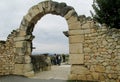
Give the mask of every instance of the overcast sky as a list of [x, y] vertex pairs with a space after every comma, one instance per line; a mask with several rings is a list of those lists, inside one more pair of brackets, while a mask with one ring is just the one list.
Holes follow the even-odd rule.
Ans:
[[[49, 14], [44, 16], [39, 20], [34, 29], [33, 34], [34, 36], [35, 34], [35, 39], [33, 41], [33, 46], [37, 48], [36, 49], [32, 51], [35, 53], [35, 52], [46, 53], [69, 53], [69, 51], [68, 38], [64, 36], [62, 32], [68, 30], [68, 26], [65, 19], [62, 17], [54, 15]], [[19, 26], [24, 15], [26, 15], [29, 9], [33, 6], [45, 0], [0, 0], [0, 40], [6, 40], [6, 39], [8, 35], [13, 30], [19, 28]], [[78, 14], [78, 15], [82, 15], [85, 14], [86, 16], [90, 16], [90, 10], [92, 10], [92, 7], [91, 7], [93, 0], [52, 0], [55, 1], [60, 2], [64, 2], [68, 5], [74, 7], [74, 8]]]

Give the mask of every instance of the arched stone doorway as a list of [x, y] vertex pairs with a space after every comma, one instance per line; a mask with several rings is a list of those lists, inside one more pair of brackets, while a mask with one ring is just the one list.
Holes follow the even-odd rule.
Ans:
[[[68, 6], [64, 3], [59, 3], [51, 1], [46, 1], [42, 2], [36, 5], [29, 9], [28, 13], [23, 17], [21, 24], [18, 30], [18, 32], [14, 40], [15, 42], [15, 49], [14, 51], [16, 55], [15, 68], [14, 74], [23, 75], [28, 76], [34, 74], [34, 70], [33, 72], [32, 67], [30, 56], [32, 51], [33, 46], [32, 45], [32, 41], [34, 37], [32, 34], [35, 24], [40, 20], [40, 18], [49, 13], [56, 15], [59, 15], [65, 18], [68, 24], [69, 31], [72, 30], [76, 30], [80, 29], [80, 21], [78, 21], [78, 16], [76, 12], [73, 7]], [[74, 41], [70, 41], [70, 54], [78, 54], [83, 53], [81, 52], [83, 51], [78, 49], [82, 48], [82, 43], [77, 42], [77, 45], [75, 40], [75, 43]], [[80, 64], [84, 62], [82, 61], [73, 61], [71, 58], [73, 58], [75, 60], [76, 60], [77, 57], [75, 57], [71, 56], [70, 58], [71, 62], [71, 64]], [[75, 51], [73, 50], [75, 47]], [[17, 70], [19, 69], [20, 71]], [[19, 60], [21, 61], [18, 61]]]

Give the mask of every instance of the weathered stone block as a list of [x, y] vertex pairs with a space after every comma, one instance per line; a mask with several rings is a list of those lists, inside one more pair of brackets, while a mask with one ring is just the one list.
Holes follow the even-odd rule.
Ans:
[[104, 41], [103, 39], [102, 44], [106, 46], [108, 43], [105, 39]]
[[38, 7], [38, 5], [33, 6], [32, 8], [30, 8], [28, 12], [29, 12], [31, 17], [34, 17], [40, 13], [40, 11]]
[[25, 63], [27, 64], [31, 63], [31, 57], [28, 55], [26, 55], [25, 58]]
[[46, 8], [51, 7], [51, 2], [50, 1], [46, 1], [42, 3], [41, 3], [43, 8]]
[[78, 17], [76, 16], [71, 16], [67, 21], [68, 24], [73, 24], [71, 23], [79, 22], [78, 19]]
[[31, 18], [30, 13], [29, 13], [23, 17], [25, 18], [25, 19], [30, 22], [32, 21], [32, 16]]
[[84, 33], [87, 34], [91, 33], [91, 29], [86, 29], [85, 28]]
[[38, 6], [39, 12], [43, 13], [42, 12], [44, 13], [43, 8], [43, 7], [42, 3], [39, 3]]
[[89, 61], [91, 57], [89, 55], [85, 55], [84, 59], [86, 60], [84, 61]]
[[22, 47], [26, 46], [26, 42], [24, 41], [18, 41], [20, 42], [15, 42], [15, 47]]
[[68, 78], [70, 79], [68, 80], [77, 80], [77, 74], [70, 74]]
[[71, 68], [71, 73], [74, 74], [80, 74], [81, 75], [90, 74], [90, 71], [86, 68], [84, 66], [76, 65], [72, 65]]
[[79, 43], [84, 42], [84, 35], [76, 35], [74, 36], [69, 36], [69, 42], [72, 43]]
[[29, 72], [33, 70], [33, 65], [31, 64], [24, 64], [24, 68], [23, 71], [25, 72]]
[[74, 29], [72, 30], [77, 29], [81, 29], [80, 21], [79, 21], [77, 22], [76, 22], [69, 24], [69, 29]]
[[88, 81], [92, 81], [93, 79], [92, 75], [86, 75], [86, 77]]
[[112, 79], [110, 78], [112, 78], [112, 74], [108, 74], [108, 78]]
[[14, 41], [21, 41], [25, 40], [25, 37], [16, 37], [15, 36]]
[[31, 72], [26, 72], [24, 75], [27, 77], [33, 77], [35, 75], [34, 72], [35, 71], [29, 71]]
[[78, 75], [77, 79], [80, 80], [87, 80], [86, 75]]
[[23, 37], [27, 34], [26, 31], [22, 30], [20, 30], [19, 35], [19, 36]]
[[93, 51], [89, 48], [84, 48], [84, 52], [86, 52], [87, 53]]
[[23, 18], [21, 22], [21, 26], [25, 27], [23, 28], [22, 28], [19, 30], [23, 29], [21, 30], [28, 29], [26, 27], [29, 26], [30, 22], [24, 18]]
[[32, 49], [33, 48], [27, 48], [26, 51], [27, 52], [26, 55], [31, 55]]
[[99, 78], [99, 73], [93, 72], [91, 73], [94, 79], [94, 80], [98, 80]]
[[105, 81], [105, 77], [104, 74], [99, 74], [99, 77], [100, 81]]
[[70, 59], [70, 64], [84, 64], [84, 54], [70, 54], [70, 58], [69, 61]]
[[105, 67], [100, 65], [96, 65], [95, 67], [95, 71], [98, 72], [105, 72]]
[[84, 29], [90, 29], [90, 23], [88, 22], [82, 25], [83, 30]]
[[15, 64], [14, 74], [21, 75], [23, 75], [23, 72], [24, 64]]
[[94, 66], [91, 66], [90, 69], [91, 72], [94, 72], [95, 70]]
[[79, 35], [84, 34], [84, 30], [69, 30], [69, 35], [72, 35], [70, 36], [75, 35]]
[[15, 63], [20, 64], [22, 64], [24, 61], [24, 56], [16, 56], [15, 61]]
[[20, 52], [16, 54], [23, 56], [25, 55], [25, 52]]
[[75, 44], [70, 44], [70, 54], [78, 54], [83, 53], [83, 44], [81, 43], [77, 43]]

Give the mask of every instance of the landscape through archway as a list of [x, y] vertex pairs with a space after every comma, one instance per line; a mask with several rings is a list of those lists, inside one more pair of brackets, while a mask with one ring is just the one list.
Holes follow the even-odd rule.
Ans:
[[33, 32], [33, 35], [35, 35], [35, 38], [33, 40], [33, 45], [35, 49], [34, 48], [32, 54], [40, 54], [47, 53], [51, 54], [51, 55], [56, 53], [57, 54], [68, 54], [69, 52], [69, 44], [68, 46], [69, 42], [67, 37], [64, 37], [66, 36], [62, 33], [65, 31], [68, 31], [68, 26], [66, 20], [62, 17], [58, 15], [47, 14], [41, 18], [35, 26], [35, 28]]

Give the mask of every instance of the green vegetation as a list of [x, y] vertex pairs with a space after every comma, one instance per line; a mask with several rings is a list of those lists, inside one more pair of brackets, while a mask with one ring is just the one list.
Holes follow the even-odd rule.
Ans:
[[95, 14], [94, 14], [91, 12], [92, 15], [94, 20], [95, 20], [101, 24], [105, 24], [110, 28], [115, 28], [120, 29], [120, 0], [94, 0], [93, 5], [92, 5], [95, 12]]

